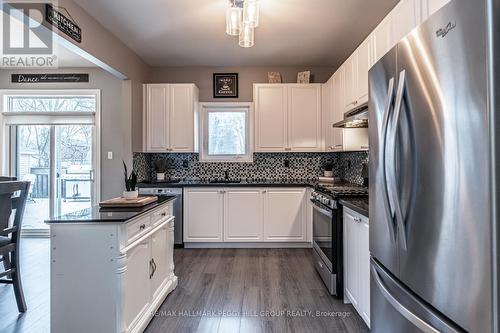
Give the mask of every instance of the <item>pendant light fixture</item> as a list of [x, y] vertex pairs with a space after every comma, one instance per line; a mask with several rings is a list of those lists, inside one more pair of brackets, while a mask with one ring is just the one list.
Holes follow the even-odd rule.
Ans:
[[230, 6], [226, 11], [226, 34], [233, 36], [239, 36], [239, 44], [241, 47], [248, 48], [253, 46], [255, 42], [255, 29], [259, 24], [259, 0], [230, 0]]
[[249, 26], [250, 27], [254, 28], [258, 27], [259, 23], [259, 5], [258, 0], [245, 0], [243, 6], [243, 24], [245, 24]]
[[255, 42], [254, 37], [255, 39], [255, 35], [254, 28], [249, 26], [250, 25], [243, 24], [243, 27], [240, 33], [239, 38], [239, 46], [246, 48], [249, 48], [253, 46]]
[[233, 4], [227, 9], [226, 14], [226, 33], [229, 35], [233, 36], [237, 36], [240, 34], [242, 26], [242, 20], [243, 10], [240, 6], [239, 8], [233, 1]]

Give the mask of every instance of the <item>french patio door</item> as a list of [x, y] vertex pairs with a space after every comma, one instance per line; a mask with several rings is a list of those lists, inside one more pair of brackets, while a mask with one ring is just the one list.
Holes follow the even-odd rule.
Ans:
[[15, 176], [20, 180], [29, 181], [31, 185], [26, 205], [22, 228], [22, 236], [47, 236], [50, 230], [44, 222], [47, 218], [80, 211], [90, 208], [99, 201], [99, 128], [98, 124], [99, 96], [98, 91], [58, 91], [52, 95], [47, 91], [10, 91], [3, 95], [3, 129], [7, 134], [9, 151], [3, 153], [10, 159], [9, 174]]

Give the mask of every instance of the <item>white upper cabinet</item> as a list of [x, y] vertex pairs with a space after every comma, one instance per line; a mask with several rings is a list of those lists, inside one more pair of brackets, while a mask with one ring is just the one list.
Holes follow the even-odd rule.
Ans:
[[279, 84], [259, 84], [254, 86], [255, 125], [255, 151], [266, 152], [284, 151], [287, 146], [287, 105], [288, 101], [287, 94], [287, 86]]
[[436, 12], [447, 4], [451, 2], [451, 0], [422, 0], [422, 16], [423, 20], [427, 19], [428, 18]]
[[365, 40], [343, 65], [344, 73], [344, 96], [345, 110], [346, 112], [356, 108], [368, 102], [368, 71], [371, 66], [372, 58], [372, 51], [371, 36]]
[[356, 90], [357, 68], [357, 57], [356, 52], [349, 57], [343, 65], [344, 75], [344, 96], [343, 100], [345, 105], [345, 111], [349, 111], [356, 107]]
[[170, 149], [175, 152], [193, 152], [197, 150], [196, 148], [197, 142], [195, 141], [197, 130], [196, 117], [195, 119], [198, 97], [198, 89], [193, 84], [171, 84], [169, 88], [170, 98], [170, 124], [169, 128], [170, 134]]
[[307, 221], [305, 199], [306, 190], [302, 188], [296, 189], [292, 188], [288, 189], [281, 189], [269, 188], [264, 195], [264, 240], [277, 242], [286, 241], [306, 241], [306, 219]]
[[288, 134], [288, 148], [292, 151], [304, 151], [308, 152], [313, 151], [321, 151], [322, 147], [321, 142], [321, 85], [315, 84], [291, 84], [288, 90], [288, 123], [289, 127]]
[[198, 88], [193, 84], [144, 84], [145, 107], [144, 118], [144, 139], [146, 152], [197, 152], [197, 142], [198, 131], [197, 126]]
[[224, 207], [224, 241], [229, 242], [255, 242], [263, 240], [263, 194], [264, 190], [256, 188], [241, 188], [229, 189], [225, 190]]
[[359, 47], [356, 52], [357, 62], [356, 60], [357, 65], [356, 96], [357, 105], [361, 105], [368, 102], [368, 71], [371, 66], [372, 58], [372, 49], [371, 45], [372, 41], [371, 37], [368, 37]]
[[151, 152], [163, 152], [167, 150], [169, 145], [167, 132], [169, 113], [169, 91], [167, 85], [144, 85], [144, 90], [146, 110], [145, 109], [146, 122], [145, 120], [146, 127], [144, 132], [146, 143], [146, 151]]
[[343, 72], [341, 68], [332, 76], [328, 82], [324, 84], [322, 90], [324, 123], [325, 149], [326, 152], [337, 151], [343, 151], [343, 128], [334, 128], [332, 125], [342, 120], [344, 116], [343, 89], [342, 90], [343, 80]]
[[391, 34], [391, 25], [392, 15], [393, 14], [389, 13], [386, 18], [382, 21], [372, 33], [372, 65], [378, 62], [394, 45], [392, 41]]
[[[391, 27], [392, 25], [391, 32], [392, 44], [395, 45], [416, 27], [420, 24], [421, 20], [421, 0], [401, 0], [396, 6], [391, 13]], [[428, 0], [433, 1], [435, 0]]]
[[321, 110], [321, 84], [254, 84], [255, 128], [255, 152], [277, 152], [290, 151], [313, 152], [322, 150]]

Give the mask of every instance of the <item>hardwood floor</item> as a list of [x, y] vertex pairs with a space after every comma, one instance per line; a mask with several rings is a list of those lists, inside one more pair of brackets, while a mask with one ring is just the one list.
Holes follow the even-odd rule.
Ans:
[[[330, 296], [310, 262], [310, 249], [177, 249], [175, 253], [176, 273], [179, 278], [179, 285], [166, 300], [147, 328], [145, 332], [232, 332], [368, 332], [367, 328], [352, 306]], [[12, 286], [0, 284], [0, 333], [21, 332], [49, 332], [50, 323], [49, 282], [49, 240], [23, 238], [21, 252], [21, 270], [28, 311], [22, 315], [18, 314]]]
[[[21, 255], [20, 259], [21, 271], [21, 275], [25, 298], [28, 310], [22, 316], [18, 311], [12, 286], [0, 283], [0, 332], [4, 333], [23, 332], [41, 332], [39, 333], [49, 332], [50, 318], [50, 305], [49, 301], [50, 293], [49, 288], [50, 284], [49, 279], [50, 275], [49, 264], [49, 238], [21, 238]], [[3, 266], [0, 262], [0, 270], [3, 270]]]
[[306, 332], [369, 332], [367, 327], [351, 305], [346, 305], [341, 301], [330, 296], [311, 263], [310, 249], [180, 249], [175, 252], [176, 274], [179, 278], [179, 285], [168, 297], [146, 330], [146, 332]]

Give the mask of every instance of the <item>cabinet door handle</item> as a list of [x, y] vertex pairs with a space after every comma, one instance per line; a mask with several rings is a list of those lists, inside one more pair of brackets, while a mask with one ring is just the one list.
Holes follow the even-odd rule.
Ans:
[[139, 230], [144, 230], [146, 227], [147, 226], [143, 223], [144, 224], [141, 224], [139, 228], [141, 229]]
[[149, 262], [150, 273], [149, 274], [149, 279], [151, 279], [153, 275], [153, 269], [152, 258]]
[[337, 148], [341, 148], [344, 146], [342, 144], [338, 144], [333, 147]]
[[167, 216], [166, 215], [166, 212], [162, 212], [161, 215], [163, 217]]
[[267, 193], [267, 190], [263, 190], [262, 193], [265, 194]]
[[157, 268], [156, 264], [154, 260], [154, 258], [152, 258], [151, 261], [153, 266], [152, 277], [153, 277], [155, 273]]
[[291, 151], [293, 149], [289, 148], [285, 148], [285, 151]]

